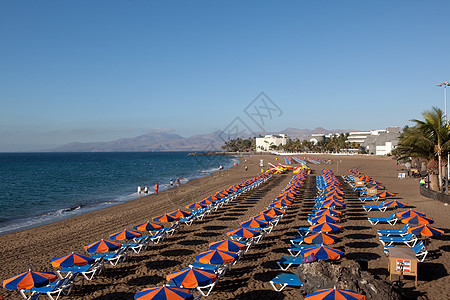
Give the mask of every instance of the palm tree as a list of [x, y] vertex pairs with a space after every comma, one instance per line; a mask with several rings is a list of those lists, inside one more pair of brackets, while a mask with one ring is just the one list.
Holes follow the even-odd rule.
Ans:
[[431, 111], [426, 111], [422, 114], [425, 120], [412, 119], [411, 121], [415, 123], [415, 126], [406, 129], [400, 138], [399, 144], [396, 151], [400, 156], [402, 158], [409, 157], [424, 158], [429, 161], [429, 166], [436, 165], [432, 162], [437, 156], [438, 160], [438, 166], [437, 170], [438, 178], [438, 186], [440, 191], [442, 187], [442, 155], [450, 149], [449, 129], [447, 127], [444, 120], [444, 115], [441, 109], [433, 107]]

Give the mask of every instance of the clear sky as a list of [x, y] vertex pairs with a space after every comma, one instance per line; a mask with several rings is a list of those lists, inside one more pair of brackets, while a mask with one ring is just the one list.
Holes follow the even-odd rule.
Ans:
[[435, 106], [444, 107], [444, 90], [434, 85], [450, 79], [450, 6], [448, 1], [232, 1], [94, 1], [0, 0], [0, 151], [19, 151], [36, 150], [72, 142], [106, 141], [124, 137], [133, 137], [155, 130], [168, 130], [186, 137], [224, 129], [238, 116], [247, 123], [244, 108], [264, 91], [284, 113], [267, 125], [267, 131], [278, 131], [287, 128], [380, 129], [393, 125], [405, 126], [410, 118], [420, 118], [423, 111]]

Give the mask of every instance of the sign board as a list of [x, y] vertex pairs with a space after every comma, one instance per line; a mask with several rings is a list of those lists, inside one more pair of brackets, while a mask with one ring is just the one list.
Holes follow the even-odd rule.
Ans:
[[396, 259], [396, 271], [398, 272], [407, 273], [411, 273], [411, 260]]
[[376, 195], [377, 193], [377, 189], [373, 188], [372, 189], [368, 189], [367, 191], [367, 195], [370, 196]]
[[364, 182], [359, 179], [355, 179], [355, 186], [358, 187], [363, 187], [364, 186]]

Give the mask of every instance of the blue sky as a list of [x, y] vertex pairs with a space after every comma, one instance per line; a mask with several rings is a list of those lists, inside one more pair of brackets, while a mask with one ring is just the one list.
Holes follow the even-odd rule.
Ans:
[[264, 91], [283, 112], [282, 116], [274, 119], [265, 128], [270, 131], [279, 131], [289, 127], [302, 128], [380, 129], [392, 125], [405, 126], [410, 118], [420, 118], [423, 111], [435, 106], [444, 107], [444, 90], [434, 85], [450, 79], [449, 46], [450, 10], [446, 1], [81, 1], [5, 1], [0, 1], [0, 105], [0, 151], [26, 151], [73, 142], [105, 141], [125, 137], [133, 137], [155, 130], [166, 130], [185, 136], [223, 130], [237, 116], [249, 124], [243, 109]]

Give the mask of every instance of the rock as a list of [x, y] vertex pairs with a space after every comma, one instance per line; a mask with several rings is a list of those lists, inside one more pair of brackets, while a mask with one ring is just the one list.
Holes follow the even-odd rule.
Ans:
[[367, 299], [399, 300], [402, 299], [402, 294], [389, 283], [379, 279], [375, 279], [373, 275], [366, 271], [361, 271], [359, 264], [353, 261], [348, 262], [346, 266], [342, 266], [323, 261], [318, 261], [312, 263], [299, 265], [298, 272], [300, 278], [304, 284], [300, 291], [303, 296], [321, 289], [335, 288], [342, 289], [351, 290], [357, 293], [365, 295]]

